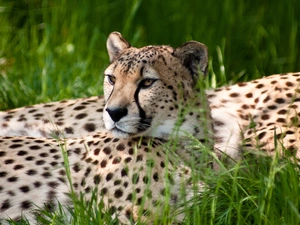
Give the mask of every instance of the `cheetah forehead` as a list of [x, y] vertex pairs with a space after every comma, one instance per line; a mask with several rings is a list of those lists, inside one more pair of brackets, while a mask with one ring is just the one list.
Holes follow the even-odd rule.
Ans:
[[166, 66], [169, 62], [170, 64], [169, 59], [173, 57], [172, 55], [174, 51], [173, 47], [167, 46], [148, 46], [141, 48], [135, 48], [133, 47], [126, 49], [117, 57], [115, 59], [105, 71], [105, 74], [117, 75], [122, 74], [130, 75], [131, 74], [137, 74], [142, 75], [141, 68], [145, 68], [158, 63], [162, 63]]

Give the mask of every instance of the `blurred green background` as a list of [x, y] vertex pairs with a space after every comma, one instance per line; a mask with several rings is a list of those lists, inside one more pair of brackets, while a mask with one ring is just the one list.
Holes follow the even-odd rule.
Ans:
[[133, 45], [138, 47], [153, 44], [164, 44], [176, 47], [189, 40], [193, 39], [208, 45], [210, 56], [210, 63], [209, 74], [212, 87], [249, 80], [276, 73], [292, 71], [300, 71], [300, 0], [251, 0], [246, 1], [238, 0], [194, 0], [188, 1], [176, 0], [87, 0], [83, 1], [53, 0], [22, 0], [16, 1], [0, 0], [0, 110], [41, 102], [52, 101], [69, 98], [75, 98], [102, 94], [102, 72], [109, 63], [105, 45], [108, 34], [113, 31], [119, 31]]

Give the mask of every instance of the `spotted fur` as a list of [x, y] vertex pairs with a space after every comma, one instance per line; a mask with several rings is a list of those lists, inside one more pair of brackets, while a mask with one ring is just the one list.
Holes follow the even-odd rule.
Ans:
[[103, 111], [105, 104], [103, 97], [91, 97], [89, 98], [84, 98], [73, 100], [65, 100], [58, 102], [54, 102], [43, 104], [39, 104], [32, 106], [28, 106], [16, 109], [9, 110], [4, 112], [0, 112], [0, 136], [21, 136], [44, 137], [53, 137], [57, 136], [64, 137], [83, 137], [90, 133], [94, 132], [105, 131], [103, 119]]
[[[116, 139], [108, 133], [95, 133], [94, 135], [72, 139], [72, 138], [61, 140], [27, 137], [1, 137], [0, 142], [0, 219], [11, 218], [17, 221], [21, 215], [26, 216], [29, 221], [34, 222], [34, 210], [38, 207], [49, 209], [55, 209], [58, 199], [61, 205], [72, 206], [68, 195], [73, 187], [75, 194], [83, 193], [86, 200], [90, 200], [93, 192], [97, 188], [98, 201], [102, 200], [105, 206], [104, 210], [110, 210], [123, 224], [129, 224], [140, 219], [139, 215], [143, 214], [142, 220], [150, 222], [159, 217], [161, 210], [166, 202], [166, 196], [170, 199], [167, 203], [173, 210], [192, 197], [195, 190], [201, 186], [193, 187], [191, 180], [191, 169], [180, 164], [175, 155], [168, 153], [163, 141], [158, 139], [150, 140], [146, 138], [142, 139]], [[61, 148], [68, 154], [69, 168], [71, 175], [71, 184], [68, 180]], [[181, 221], [182, 215], [176, 218]]]
[[[241, 149], [256, 149], [257, 146], [271, 154], [275, 151], [275, 140], [279, 143], [276, 148], [283, 146], [297, 155], [298, 150], [299, 136], [297, 121], [299, 117], [299, 73], [291, 73], [271, 76], [252, 81], [206, 91], [206, 99], [199, 97], [199, 89], [195, 88], [196, 81], [202, 78], [201, 72], [206, 73], [207, 63], [207, 48], [202, 44], [194, 41], [188, 42], [176, 49], [168, 46], [148, 46], [141, 48], [133, 48], [118, 32], [113, 32], [108, 38], [107, 47], [111, 62], [105, 72], [104, 87], [104, 98], [93, 97], [54, 103], [52, 109], [45, 104], [0, 113], [0, 135], [17, 135], [42, 136], [49, 137], [58, 130], [66, 137], [83, 136], [91, 132], [103, 130], [104, 126], [116, 137], [150, 136], [168, 139], [172, 136], [184, 137], [187, 131], [201, 141], [214, 139], [214, 150], [226, 154], [235, 159], [240, 158]], [[209, 138], [212, 133], [214, 138]]]

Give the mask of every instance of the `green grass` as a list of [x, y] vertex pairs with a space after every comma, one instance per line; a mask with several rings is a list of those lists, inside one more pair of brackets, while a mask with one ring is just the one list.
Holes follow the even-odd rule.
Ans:
[[[112, 31], [120, 31], [126, 39], [136, 46], [152, 44], [168, 44], [175, 47], [191, 39], [200, 41], [208, 46], [210, 55], [208, 80], [207, 86], [214, 87], [239, 81], [245, 81], [276, 73], [295, 71], [300, 71], [300, 5], [297, 0], [249, 1], [225, 0], [193, 1], [154, 0], [150, 1], [128, 0], [52, 1], [54, 0], [28, 1], [0, 0], [0, 110], [8, 109], [36, 103], [103, 94], [102, 86], [103, 72], [108, 63], [105, 44], [108, 34]], [[193, 207], [189, 207], [185, 224], [222, 224], [292, 225], [300, 223], [300, 201], [299, 168], [288, 159], [257, 157], [247, 155], [245, 160], [229, 169], [213, 172], [208, 168], [195, 167], [196, 175], [209, 184], [209, 189], [194, 201]], [[71, 211], [72, 224], [101, 224], [118, 224], [109, 217], [109, 213], [101, 214], [99, 207], [91, 207], [79, 198], [74, 200], [75, 207]], [[49, 221], [42, 224], [67, 224], [59, 218], [64, 217], [64, 209], [60, 208], [55, 213], [43, 212]]]

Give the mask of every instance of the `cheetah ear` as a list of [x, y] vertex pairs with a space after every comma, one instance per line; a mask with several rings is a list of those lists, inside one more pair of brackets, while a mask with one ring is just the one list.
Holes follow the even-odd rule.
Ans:
[[208, 54], [207, 47], [203, 44], [199, 42], [195, 41], [190, 41], [185, 43], [179, 47], [174, 51], [174, 55], [180, 59], [183, 65], [187, 68], [188, 68], [192, 75], [195, 82], [197, 80], [199, 73], [199, 69], [205, 75], [207, 71], [208, 61]]
[[107, 45], [107, 50], [109, 55], [110, 61], [111, 62], [125, 49], [131, 47], [131, 46], [128, 41], [125, 40], [119, 32], [112, 32], [109, 36], [107, 40], [106, 47]]

